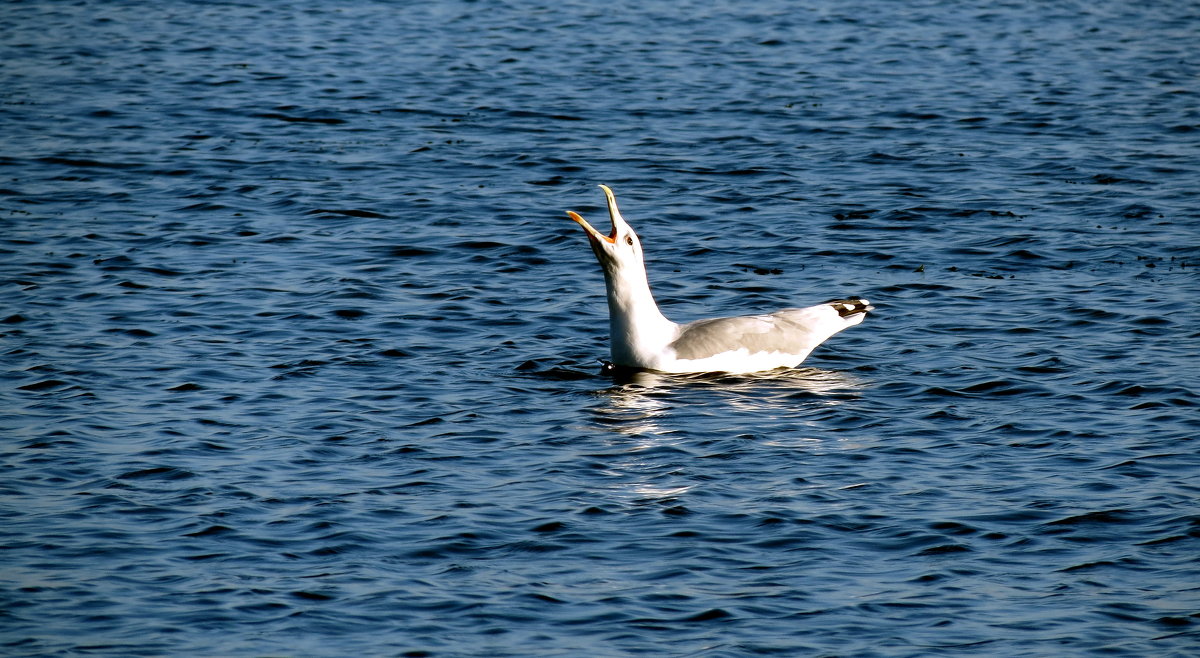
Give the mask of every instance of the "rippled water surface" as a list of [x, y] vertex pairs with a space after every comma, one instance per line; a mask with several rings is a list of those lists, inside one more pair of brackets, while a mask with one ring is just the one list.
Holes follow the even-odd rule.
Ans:
[[[0, 467], [0, 644], [5, 655], [404, 656], [1188, 656], [1200, 651], [1200, 387], [1200, 280], [1200, 13], [1193, 2], [523, 2], [166, 2], [14, 2], [0, 6]], [[665, 314], [680, 321], [865, 295], [878, 311], [816, 351], [801, 368], [755, 376], [603, 376], [597, 362], [608, 355], [602, 276], [568, 208], [605, 223], [599, 182], [612, 186], [649, 252], [649, 273]]]

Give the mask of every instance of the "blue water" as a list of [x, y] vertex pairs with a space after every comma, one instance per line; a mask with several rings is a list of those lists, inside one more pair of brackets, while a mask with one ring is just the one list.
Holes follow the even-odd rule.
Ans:
[[[112, 2], [5, 2], [0, 12], [0, 653], [13, 656], [1193, 656], [1200, 652], [1200, 333], [1200, 14], [1194, 2], [523, 2]], [[816, 351], [801, 368], [758, 376], [603, 376], [607, 323], [601, 274], [568, 208], [606, 225], [598, 182], [612, 186], [648, 251], [650, 278], [665, 314], [680, 321], [865, 295], [878, 311]]]

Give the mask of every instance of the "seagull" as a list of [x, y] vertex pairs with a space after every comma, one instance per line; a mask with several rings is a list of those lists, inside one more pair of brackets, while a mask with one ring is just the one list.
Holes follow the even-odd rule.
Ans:
[[568, 216], [585, 230], [592, 249], [604, 272], [609, 312], [612, 365], [620, 368], [658, 371], [670, 373], [699, 373], [708, 372], [749, 373], [799, 365], [813, 349], [837, 332], [863, 322], [867, 312], [874, 309], [865, 298], [840, 299], [804, 308], [787, 308], [767, 314], [706, 319], [684, 324], [673, 323], [660, 312], [649, 286], [640, 239], [621, 215], [613, 192], [608, 186], [600, 185], [606, 196], [612, 227], [610, 235], [601, 234], [576, 212], [567, 211]]

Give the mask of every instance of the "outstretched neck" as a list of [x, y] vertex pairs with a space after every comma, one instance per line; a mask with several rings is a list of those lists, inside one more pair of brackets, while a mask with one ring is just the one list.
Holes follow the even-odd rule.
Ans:
[[667, 345], [677, 337], [678, 327], [661, 313], [651, 293], [644, 265], [639, 262], [610, 270], [606, 268], [605, 273], [610, 319], [610, 337], [613, 362], [618, 365], [634, 367], [654, 368]]

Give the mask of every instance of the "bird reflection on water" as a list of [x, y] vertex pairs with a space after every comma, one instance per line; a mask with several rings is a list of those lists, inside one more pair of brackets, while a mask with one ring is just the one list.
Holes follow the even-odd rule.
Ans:
[[735, 411], [782, 415], [793, 413], [799, 404], [833, 406], [858, 397], [868, 385], [862, 378], [842, 372], [811, 367], [773, 370], [761, 373], [732, 375], [723, 373], [675, 374], [643, 370], [619, 370], [606, 367], [604, 371], [612, 377], [613, 385], [597, 392], [607, 403], [593, 409], [600, 424], [623, 434], [650, 436], [673, 432], [660, 423], [671, 415], [673, 399], [698, 391], [718, 402], [723, 402]]
[[[610, 372], [614, 384], [593, 392], [599, 401], [589, 409], [591, 423], [612, 433], [603, 450], [590, 456], [604, 465], [597, 472], [605, 476], [605, 491], [641, 505], [673, 506], [682, 495], [695, 487], [709, 487], [694, 477], [696, 460], [727, 458], [745, 451], [755, 452], [751, 445], [773, 446], [790, 454], [794, 450], [827, 450], [830, 436], [822, 438], [811, 417], [858, 398], [868, 384], [858, 377], [841, 372], [809, 367], [777, 370], [749, 375], [707, 374], [672, 374], [647, 371]], [[793, 431], [762, 433], [763, 423], [783, 420]], [[697, 436], [696, 427], [708, 428]]]

